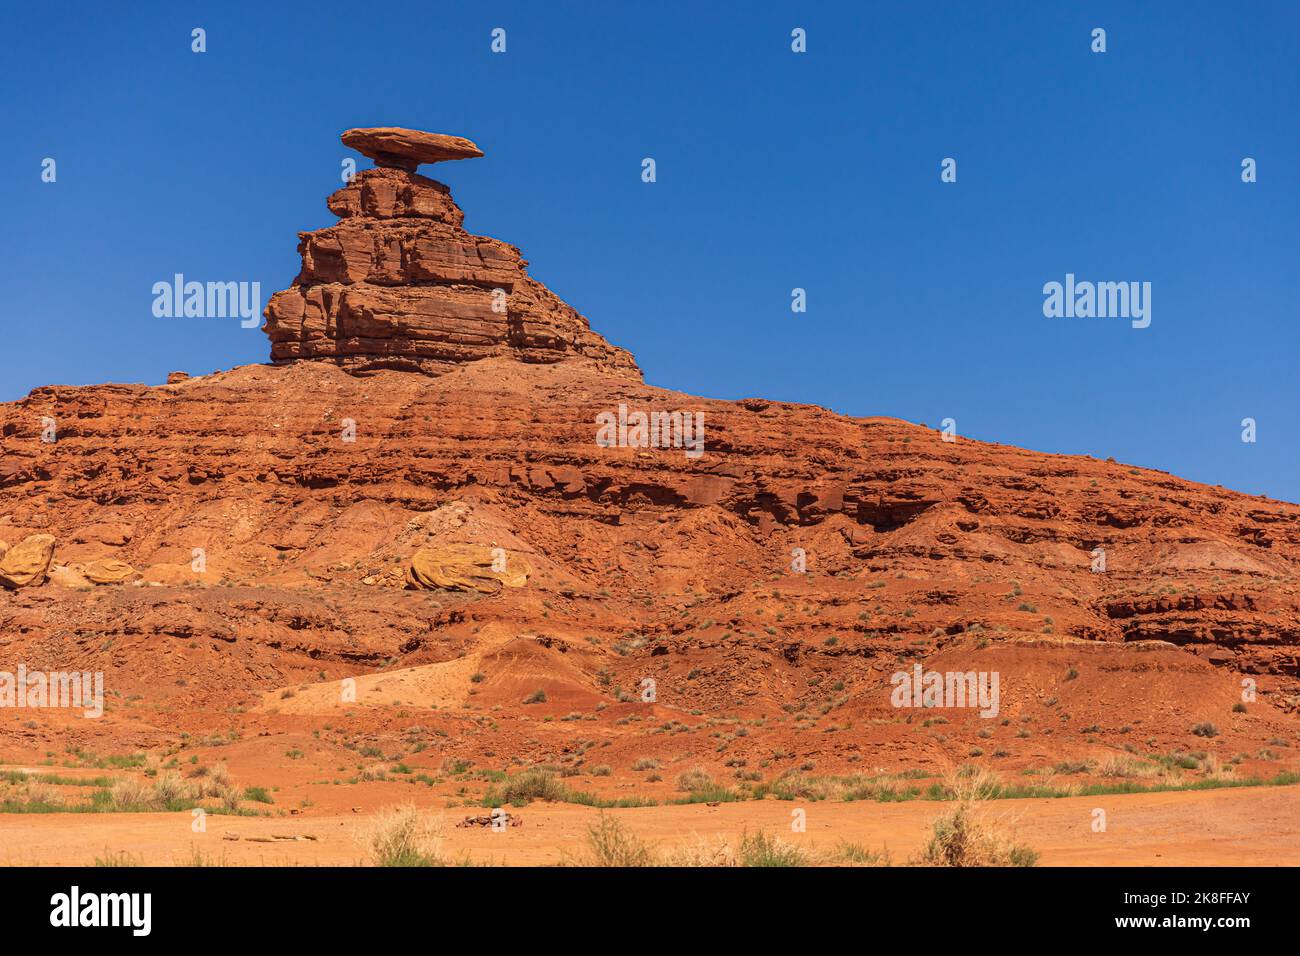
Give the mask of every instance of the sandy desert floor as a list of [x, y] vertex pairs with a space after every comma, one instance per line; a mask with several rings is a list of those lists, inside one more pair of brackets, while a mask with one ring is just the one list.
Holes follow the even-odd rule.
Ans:
[[[1040, 853], [1039, 866], [1300, 865], [1300, 786], [1267, 788], [997, 801], [984, 805], [988, 818]], [[523, 825], [498, 831], [454, 826], [471, 809], [434, 806], [420, 809], [442, 826], [442, 855], [452, 861], [491, 865], [546, 865], [584, 862], [587, 829], [604, 811], [653, 847], [665, 851], [691, 844], [708, 844], [762, 830], [809, 850], [830, 850], [843, 841], [888, 854], [893, 865], [905, 864], [924, 846], [933, 820], [949, 806], [931, 801], [823, 803], [806, 804], [806, 833], [791, 832], [792, 802], [772, 800], [746, 803], [597, 810], [581, 806], [535, 803], [518, 811]], [[190, 813], [0, 815], [0, 861], [7, 865], [91, 865], [113, 854], [128, 854], [137, 865], [188, 865], [199, 855], [208, 865], [365, 865], [366, 853], [359, 841], [368, 824], [368, 814], [310, 814], [287, 818], [209, 817], [206, 832], [193, 833]], [[1106, 810], [1106, 832], [1093, 832], [1094, 810]]]

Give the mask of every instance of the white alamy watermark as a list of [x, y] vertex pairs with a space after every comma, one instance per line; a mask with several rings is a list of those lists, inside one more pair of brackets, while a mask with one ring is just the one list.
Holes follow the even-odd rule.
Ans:
[[82, 708], [85, 718], [99, 718], [104, 712], [103, 672], [54, 672], [28, 671], [25, 664], [20, 664], [16, 672], [0, 671], [0, 709]]
[[82, 892], [78, 885], [72, 885], [67, 893], [54, 893], [50, 899], [51, 910], [49, 920], [51, 926], [58, 928], [93, 927], [115, 927], [130, 928], [134, 937], [150, 936], [152, 895], [148, 892]]
[[941, 708], [980, 708], [980, 717], [991, 718], [998, 716], [1000, 696], [1000, 673], [996, 671], [988, 672], [924, 671], [920, 663], [916, 663], [911, 672], [896, 671], [890, 680], [895, 688], [891, 695], [891, 702], [894, 707]]
[[241, 328], [255, 328], [261, 324], [262, 308], [260, 282], [233, 281], [227, 282], [210, 282], [186, 281], [183, 274], [176, 273], [171, 283], [160, 281], [153, 284], [152, 292], [154, 296], [153, 315], [159, 318], [195, 317], [200, 318], [241, 318]]
[[1043, 315], [1050, 318], [1122, 318], [1131, 319], [1132, 328], [1147, 328], [1151, 322], [1151, 282], [1076, 281], [1074, 273], [1066, 273], [1065, 282], [1050, 281], [1044, 284], [1042, 291], [1044, 296]]
[[597, 425], [596, 444], [600, 447], [665, 448], [683, 448], [687, 458], [698, 458], [704, 453], [704, 412], [630, 411], [626, 403], [620, 403], [616, 413], [608, 411], [597, 414], [595, 420]]

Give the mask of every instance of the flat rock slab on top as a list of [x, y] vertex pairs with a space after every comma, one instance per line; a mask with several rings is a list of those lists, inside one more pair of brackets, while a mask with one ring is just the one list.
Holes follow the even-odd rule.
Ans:
[[413, 172], [420, 164], [480, 157], [485, 154], [471, 141], [462, 137], [391, 127], [349, 129], [340, 136], [344, 144], [370, 158], [378, 165], [398, 168]]

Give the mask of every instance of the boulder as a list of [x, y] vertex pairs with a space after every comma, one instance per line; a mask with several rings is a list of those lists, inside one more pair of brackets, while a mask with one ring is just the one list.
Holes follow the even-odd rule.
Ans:
[[92, 582], [86, 578], [78, 565], [65, 566], [61, 565], [52, 565], [48, 573], [48, 581], [51, 586], [77, 590], [90, 590], [93, 586]]
[[500, 550], [472, 544], [455, 544], [420, 549], [412, 556], [406, 571], [406, 582], [412, 589], [470, 591], [485, 593], [497, 593], [503, 586], [514, 588], [523, 586], [532, 570], [528, 560], [519, 555], [505, 555], [504, 568], [499, 571], [493, 570], [494, 563], [501, 554]]
[[91, 582], [98, 585], [122, 583], [136, 575], [137, 571], [126, 562], [115, 559], [101, 559], [90, 562], [82, 570], [82, 574]]
[[44, 583], [53, 557], [56, 539], [50, 534], [31, 535], [8, 550], [0, 560], [0, 586], [15, 589]]

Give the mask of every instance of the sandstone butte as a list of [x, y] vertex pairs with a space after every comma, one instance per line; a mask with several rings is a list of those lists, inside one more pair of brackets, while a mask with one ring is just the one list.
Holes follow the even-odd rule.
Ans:
[[329, 197], [328, 206], [341, 222], [301, 236], [302, 269], [291, 288], [271, 297], [266, 313], [272, 360], [327, 359], [354, 373], [396, 368], [437, 374], [489, 357], [504, 357], [525, 363], [580, 362], [617, 378], [641, 379], [632, 356], [592, 332], [583, 317], [529, 275], [518, 248], [502, 242], [469, 234], [462, 228], [463, 213], [451, 198], [448, 186], [414, 173], [418, 164], [483, 155], [467, 139], [391, 128], [345, 131], [342, 141], [375, 160], [377, 167], [360, 172], [349, 184]]
[[[508, 771], [546, 762], [573, 774], [607, 766], [577, 789], [672, 800], [680, 772], [699, 766], [730, 788], [848, 773], [935, 773], [971, 761], [1012, 779], [1074, 761], [1084, 782], [1109, 760], [1128, 757], [1192, 781], [1213, 773], [1265, 778], [1296, 767], [1300, 701], [1300, 508], [1126, 464], [943, 436], [927, 426], [760, 399], [713, 401], [645, 385], [635, 361], [530, 275], [518, 248], [467, 232], [447, 186], [414, 172], [419, 163], [480, 154], [469, 141], [387, 128], [343, 134], [378, 163], [328, 198], [338, 223], [300, 236], [301, 274], [265, 308], [272, 362], [146, 385], [48, 386], [0, 407], [0, 536], [11, 548], [38, 534], [56, 539], [49, 578], [0, 591], [0, 668], [103, 670], [111, 704], [103, 720], [82, 720], [50, 710], [3, 723], [0, 760], [35, 762], [46, 753], [190, 752], [225, 761], [246, 784], [283, 771], [285, 787], [332, 775], [364, 743], [449, 786], [487, 786], [446, 766]], [[959, 707], [926, 714], [891, 706], [892, 676], [921, 663], [927, 670], [999, 672], [1002, 698], [996, 721]], [[598, 445], [595, 421], [618, 408], [704, 413], [705, 453]], [[495, 557], [517, 562], [510, 587], [488, 581]], [[357, 680], [357, 702], [339, 702], [342, 679]], [[57, 443], [41, 442], [43, 416], [58, 422]], [[1106, 551], [1105, 573], [1091, 571], [1095, 548]], [[283, 759], [288, 740], [305, 755], [299, 764]], [[112, 568], [95, 582], [73, 569]], [[657, 775], [633, 768], [652, 757]]]

